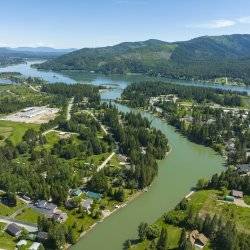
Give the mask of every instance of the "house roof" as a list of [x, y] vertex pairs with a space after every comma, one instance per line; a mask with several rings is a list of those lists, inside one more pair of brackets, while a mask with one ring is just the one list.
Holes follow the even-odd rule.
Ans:
[[38, 200], [36, 204], [36, 206], [40, 208], [44, 208], [47, 204], [47, 201], [45, 200]]
[[52, 203], [48, 203], [46, 206], [46, 209], [51, 210], [53, 210], [57, 208], [57, 205], [56, 205]]
[[46, 232], [41, 231], [37, 233], [37, 239], [40, 240], [47, 240], [48, 238], [48, 233]]
[[231, 193], [234, 197], [239, 197], [243, 198], [243, 192], [241, 191], [236, 190], [232, 190]]
[[17, 225], [18, 224], [12, 223], [8, 225], [7, 230], [10, 234], [15, 235], [19, 234], [22, 230], [22, 228]]
[[52, 219], [55, 219], [57, 221], [66, 221], [68, 217], [66, 213], [60, 212], [56, 212], [58, 213], [54, 213], [52, 217], [54, 218]]
[[71, 193], [70, 191], [71, 195], [76, 196], [78, 196], [82, 194], [82, 193], [81, 189], [73, 189], [72, 191], [71, 189]]
[[246, 163], [248, 164], [241, 164], [237, 165], [237, 170], [241, 172], [250, 172], [250, 163]]
[[25, 240], [21, 240], [15, 245], [18, 246], [27, 245], [27, 241]]
[[201, 234], [198, 235], [197, 240], [198, 240], [204, 245], [206, 245], [208, 241], [208, 239], [205, 235], [201, 233]]
[[87, 209], [89, 209], [93, 203], [93, 200], [92, 199], [88, 199], [82, 202], [82, 206]]
[[35, 250], [39, 249], [40, 245], [42, 244], [38, 242], [34, 242], [29, 248], [29, 250]]

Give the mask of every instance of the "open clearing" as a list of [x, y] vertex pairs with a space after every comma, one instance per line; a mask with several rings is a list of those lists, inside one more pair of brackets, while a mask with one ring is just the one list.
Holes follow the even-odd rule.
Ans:
[[54, 108], [50, 108], [46, 106], [43, 106], [39, 107], [29, 107], [22, 110], [16, 113], [12, 114], [10, 114], [0, 119], [2, 120], [6, 120], [15, 122], [32, 123], [37, 124], [41, 124], [46, 123], [55, 118], [59, 110], [60, 109]]
[[[0, 136], [1, 134], [4, 138], [4, 139], [8, 138], [15, 144], [16, 144], [20, 143], [25, 132], [27, 130], [30, 128], [37, 130], [39, 129], [39, 125], [35, 124], [20, 123], [16, 122], [8, 121], [4, 120], [0, 120]], [[0, 144], [2, 141], [4, 140], [0, 140]]]

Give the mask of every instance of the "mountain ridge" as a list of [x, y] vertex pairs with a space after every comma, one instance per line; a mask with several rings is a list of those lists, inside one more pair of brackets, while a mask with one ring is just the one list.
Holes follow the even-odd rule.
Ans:
[[41, 69], [64, 70], [78, 70], [93, 71], [106, 74], [113, 74], [140, 73], [157, 76], [159, 75], [173, 78], [196, 79], [209, 80], [214, 78], [227, 76], [236, 79], [243, 79], [245, 82], [250, 83], [250, 34], [232, 34], [234, 35], [210, 36], [201, 36], [187, 41], [171, 42], [167, 42], [155, 39], [150, 39], [145, 41], [133, 42], [124, 42], [116, 45], [96, 48], [84, 48], [65, 54], [45, 63], [35, 66]]

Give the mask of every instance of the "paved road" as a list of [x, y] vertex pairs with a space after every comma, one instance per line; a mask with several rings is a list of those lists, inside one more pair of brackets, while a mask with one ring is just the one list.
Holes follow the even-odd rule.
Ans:
[[5, 223], [8, 225], [9, 224], [14, 223], [21, 227], [25, 228], [26, 230], [30, 232], [34, 232], [38, 231], [38, 229], [36, 225], [34, 224], [22, 222], [17, 220], [2, 216], [0, 216], [0, 222]]
[[112, 152], [101, 165], [97, 168], [97, 172], [98, 172], [102, 169], [104, 168], [114, 155], [116, 153]]

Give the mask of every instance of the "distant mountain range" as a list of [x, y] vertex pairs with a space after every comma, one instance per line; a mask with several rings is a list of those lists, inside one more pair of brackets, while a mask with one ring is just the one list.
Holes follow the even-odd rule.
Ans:
[[15, 48], [5, 47], [0, 47], [0, 57], [10, 57], [29, 58], [40, 58], [38, 57], [47, 58], [53, 58], [73, 51], [77, 49], [72, 48], [66, 49], [57, 49], [49, 47], [19, 47]]
[[170, 43], [154, 39], [140, 42], [125, 42], [117, 45], [97, 48], [85, 48], [68, 53], [36, 66], [41, 69], [64, 70], [69, 70], [73, 69], [91, 71], [108, 74], [116, 73], [120, 74], [129, 73], [140, 73], [157, 76], [162, 76], [183, 79], [195, 79], [208, 80], [225, 76], [250, 83], [250, 35], [246, 34], [234, 34], [236, 35], [208, 36], [199, 37], [188, 41]]

